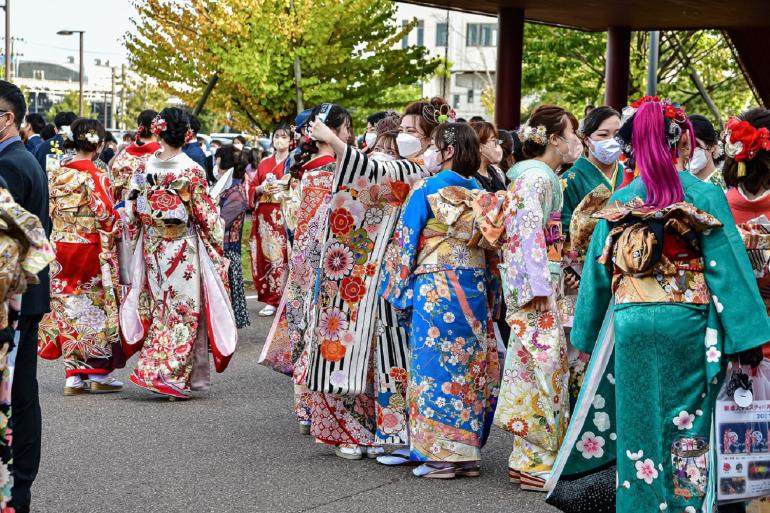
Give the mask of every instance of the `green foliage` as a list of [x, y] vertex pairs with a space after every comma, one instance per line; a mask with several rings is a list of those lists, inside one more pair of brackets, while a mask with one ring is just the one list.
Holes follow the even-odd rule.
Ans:
[[[138, 16], [133, 21], [137, 31], [124, 36], [132, 63], [139, 72], [155, 77], [163, 89], [191, 106], [197, 101], [210, 78], [215, 74], [220, 78], [206, 106], [210, 112], [220, 113], [219, 121], [237, 128], [259, 127], [265, 129], [284, 119], [291, 118], [296, 114], [297, 85], [302, 90], [305, 106], [334, 101], [359, 114], [404, 105], [400, 101], [409, 88], [434, 72], [439, 62], [427, 59], [427, 50], [421, 47], [397, 48], [397, 43], [413, 26], [401, 27], [394, 22], [396, 6], [388, 0], [192, 0], [183, 3], [166, 0], [135, 0]], [[294, 61], [300, 60], [301, 81], [295, 84]]]
[[[159, 111], [168, 105], [169, 95], [166, 91], [157, 84], [145, 77], [127, 78], [125, 83], [126, 95], [126, 104], [125, 111], [118, 116], [118, 122], [128, 129], [132, 129], [136, 127], [136, 121], [138, 116], [143, 110], [150, 109]], [[121, 79], [120, 88], [124, 86]]]
[[[53, 105], [47, 115], [48, 119], [52, 119], [60, 112], [65, 112], [69, 111], [78, 114], [79, 112], [79, 91], [70, 91], [66, 93], [61, 101]], [[92, 117], [93, 113], [90, 108], [89, 102], [85, 101], [84, 104], [84, 110], [83, 117]]]

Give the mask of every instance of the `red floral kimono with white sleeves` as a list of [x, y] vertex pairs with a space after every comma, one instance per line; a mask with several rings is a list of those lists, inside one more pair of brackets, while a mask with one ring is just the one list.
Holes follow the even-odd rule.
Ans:
[[261, 161], [254, 176], [250, 182], [248, 195], [252, 214], [252, 224], [249, 242], [253, 281], [258, 301], [277, 307], [280, 301], [285, 287], [288, 270], [288, 241], [280, 202], [266, 193], [257, 198], [256, 188], [272, 180], [280, 180], [283, 176], [284, 160], [277, 162], [275, 156], [271, 155]]
[[125, 199], [131, 178], [148, 158], [161, 148], [158, 142], [152, 142], [140, 144], [134, 142], [127, 147], [115, 156], [110, 165], [111, 179], [111, 187], [114, 200], [117, 203]]
[[237, 330], [230, 302], [227, 280], [227, 262], [223, 257], [223, 224], [216, 205], [210, 196], [204, 171], [183, 152], [167, 160], [158, 159], [157, 154], [149, 158], [140, 171], [132, 177], [126, 207], [128, 218], [135, 226], [137, 237], [135, 250], [131, 265], [131, 288], [120, 310], [121, 328], [130, 350], [141, 350], [138, 362], [130, 380], [139, 386], [161, 394], [182, 398], [188, 397], [193, 383], [205, 383], [195, 389], [208, 387], [208, 350], [209, 342], [217, 371], [224, 371], [234, 351], [237, 340]]
[[67, 161], [49, 173], [49, 208], [53, 226], [51, 241], [55, 246], [56, 258], [51, 265], [51, 311], [44, 316], [39, 328], [39, 355], [47, 360], [63, 357], [67, 376], [95, 374], [108, 374], [125, 364], [118, 331], [118, 307], [116, 298], [117, 276], [117, 258], [113, 236], [113, 204], [109, 177], [89, 160]]

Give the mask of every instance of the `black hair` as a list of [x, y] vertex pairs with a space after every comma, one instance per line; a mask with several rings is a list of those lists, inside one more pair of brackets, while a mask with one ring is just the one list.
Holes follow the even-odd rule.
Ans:
[[234, 137], [233, 142], [239, 142], [245, 146], [247, 143], [247, 141], [245, 137], [241, 135], [237, 135], [239, 136]]
[[[719, 141], [719, 135], [716, 131], [713, 125], [705, 116], [696, 114], [689, 117], [696, 138], [701, 140], [708, 146], [718, 145]], [[725, 157], [723, 154], [718, 157], [713, 159], [714, 163], [717, 164], [723, 161]]]
[[189, 121], [190, 127], [193, 132], [196, 136], [201, 129], [201, 125], [200, 121], [197, 116], [196, 117], [193, 113], [189, 114]]
[[271, 136], [271, 142], [274, 137], [277, 131], [285, 131], [291, 140], [292, 135], [292, 131], [291, 126], [289, 123], [285, 122], [280, 122], [275, 128]]
[[74, 112], [68, 111], [57, 113], [54, 119], [54, 124], [58, 130], [65, 126], [69, 126], [77, 119], [77, 115]]
[[[547, 139], [553, 134], [561, 136], [569, 125], [574, 131], [578, 130], [578, 122], [573, 114], [560, 107], [553, 105], [545, 104], [537, 107], [530, 117], [528, 121], [529, 126], [534, 127], [545, 126]], [[541, 144], [529, 139], [523, 142], [522, 152], [528, 158], [534, 158], [543, 155], [547, 149], [547, 144]]]
[[501, 147], [503, 151], [503, 155], [500, 166], [506, 172], [516, 162], [514, 153], [515, 149], [515, 144], [518, 139], [511, 131], [503, 129], [498, 130], [499, 138], [501, 141]]
[[[290, 170], [293, 176], [297, 177], [301, 174], [301, 169], [318, 151], [317, 142], [309, 137], [304, 137], [298, 145], [299, 151]], [[334, 130], [338, 130], [345, 125], [350, 125], [352, 121], [351, 113], [337, 104], [331, 106], [325, 121], [326, 125]], [[307, 122], [315, 120], [324, 105], [318, 105], [312, 110]]]
[[19, 129], [26, 113], [26, 102], [24, 95], [18, 87], [12, 83], [0, 79], [0, 99], [4, 104], [5, 109], [14, 114], [16, 128]]
[[222, 141], [218, 139], [212, 139], [209, 144], [211, 145], [215, 145], [215, 144], [220, 146], [221, 148], [222, 144]]
[[174, 148], [179, 148], [183, 147], [186, 141], [187, 135], [190, 128], [189, 115], [184, 110], [174, 107], [170, 107], [162, 110], [158, 115], [166, 124], [165, 130], [160, 133], [160, 137], [165, 143]]
[[580, 132], [584, 138], [589, 138], [593, 133], [597, 131], [603, 122], [612, 117], [622, 118], [619, 112], [613, 108], [608, 106], [599, 106], [591, 109], [584, 118]]
[[45, 127], [46, 123], [45, 118], [41, 114], [35, 113], [31, 113], [26, 115], [25, 120], [28, 125], [32, 131], [36, 134], [40, 134]]
[[44, 140], [48, 140], [52, 138], [56, 135], [56, 129], [54, 123], [47, 123], [40, 133], [41, 138]]
[[432, 137], [434, 144], [439, 151], [444, 151], [451, 145], [454, 149], [454, 154], [452, 158], [452, 170], [460, 174], [465, 177], [469, 177], [478, 171], [481, 164], [480, 147], [479, 137], [474, 129], [468, 123], [444, 123], [436, 127], [433, 132]]
[[486, 122], [485, 121], [485, 120], [482, 116], [478, 116], [478, 115], [470, 118], [470, 123]]
[[379, 111], [374, 113], [367, 117], [367, 123], [372, 126], [376, 126], [379, 121], [384, 118], [390, 114], [388, 111]]
[[[757, 194], [764, 190], [770, 189], [770, 151], [760, 149], [752, 159], [743, 161], [745, 168], [744, 176], [739, 176], [740, 163], [728, 156], [723, 167], [723, 177], [728, 187], [735, 187], [740, 184], [751, 194]], [[754, 108], [743, 113], [738, 117], [742, 121], [746, 121], [753, 127], [757, 129], [765, 128], [770, 130], [770, 110], [762, 108]]]
[[243, 179], [245, 175], [246, 169], [250, 162], [250, 152], [245, 150], [240, 151], [236, 151], [234, 154], [234, 164], [233, 179]]
[[107, 142], [113, 142], [117, 143], [117, 141], [114, 136], [110, 131], [106, 131], [105, 133], [104, 140], [105, 144]]
[[231, 168], [235, 167], [236, 161], [236, 154], [242, 152], [237, 152], [232, 144], [228, 144], [217, 149], [215, 153], [215, 159], [220, 159], [219, 168], [222, 170], [227, 170]]
[[[105, 137], [105, 130], [103, 124], [97, 120], [86, 118], [77, 118], [70, 126], [72, 133], [72, 140], [65, 138], [64, 145], [64, 149], [73, 149], [77, 151], [88, 152], [96, 151]], [[94, 142], [88, 139], [90, 134], [94, 134], [98, 137], [98, 141]]]
[[139, 114], [137, 118], [137, 122], [136, 139], [148, 138], [152, 136], [151, 126], [153, 121], [158, 114], [156, 111], [149, 109], [143, 111]]
[[456, 117], [456, 122], [459, 123], [467, 123], [467, 120], [465, 118], [459, 117], [457, 119]]

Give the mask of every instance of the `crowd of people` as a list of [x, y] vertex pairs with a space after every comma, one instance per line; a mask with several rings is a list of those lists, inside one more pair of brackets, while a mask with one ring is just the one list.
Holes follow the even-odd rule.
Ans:
[[419, 479], [445, 479], [480, 476], [482, 450], [494, 425], [513, 435], [508, 477], [524, 491], [550, 491], [546, 501], [564, 511], [715, 511], [716, 460], [676, 475], [673, 447], [711, 445], [715, 403], [729, 362], [756, 368], [770, 339], [770, 199], [770, 111], [756, 107], [729, 119], [724, 131], [669, 99], [643, 97], [619, 112], [607, 105], [589, 110], [581, 119], [557, 105], [539, 105], [514, 132], [481, 119], [461, 120], [443, 98], [414, 101], [401, 112], [378, 112], [368, 118], [365, 133], [356, 138], [351, 114], [341, 105], [321, 104], [274, 128], [268, 157], [241, 138], [208, 152], [197, 137], [201, 123], [182, 108], [141, 112], [133, 138], [118, 145], [98, 121], [60, 112], [54, 121], [55, 135], [43, 138], [44, 118], [26, 112], [23, 94], [12, 83], [0, 82], [0, 242], [1, 252], [0, 379], [9, 380], [7, 357], [16, 352], [11, 400], [0, 402], [14, 432], [0, 446], [7, 486], [0, 489], [1, 505], [26, 513], [40, 455], [40, 414], [35, 373], [37, 355], [65, 362], [64, 396], [119, 392], [124, 386], [113, 374], [135, 354], [131, 383], [178, 401], [211, 388], [209, 354], [221, 373], [235, 352], [239, 330], [250, 324], [241, 259], [244, 225], [251, 214], [247, 262], [263, 317], [275, 316], [258, 362], [291, 377], [298, 430], [348, 460], [374, 458], [386, 467], [408, 466]]

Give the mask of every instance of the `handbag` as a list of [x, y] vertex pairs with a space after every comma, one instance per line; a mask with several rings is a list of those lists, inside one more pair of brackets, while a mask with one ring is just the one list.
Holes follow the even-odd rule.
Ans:
[[615, 461], [595, 469], [578, 474], [566, 475], [561, 475], [555, 487], [546, 499], [546, 503], [566, 513], [616, 513], [616, 493], [617, 471]]

